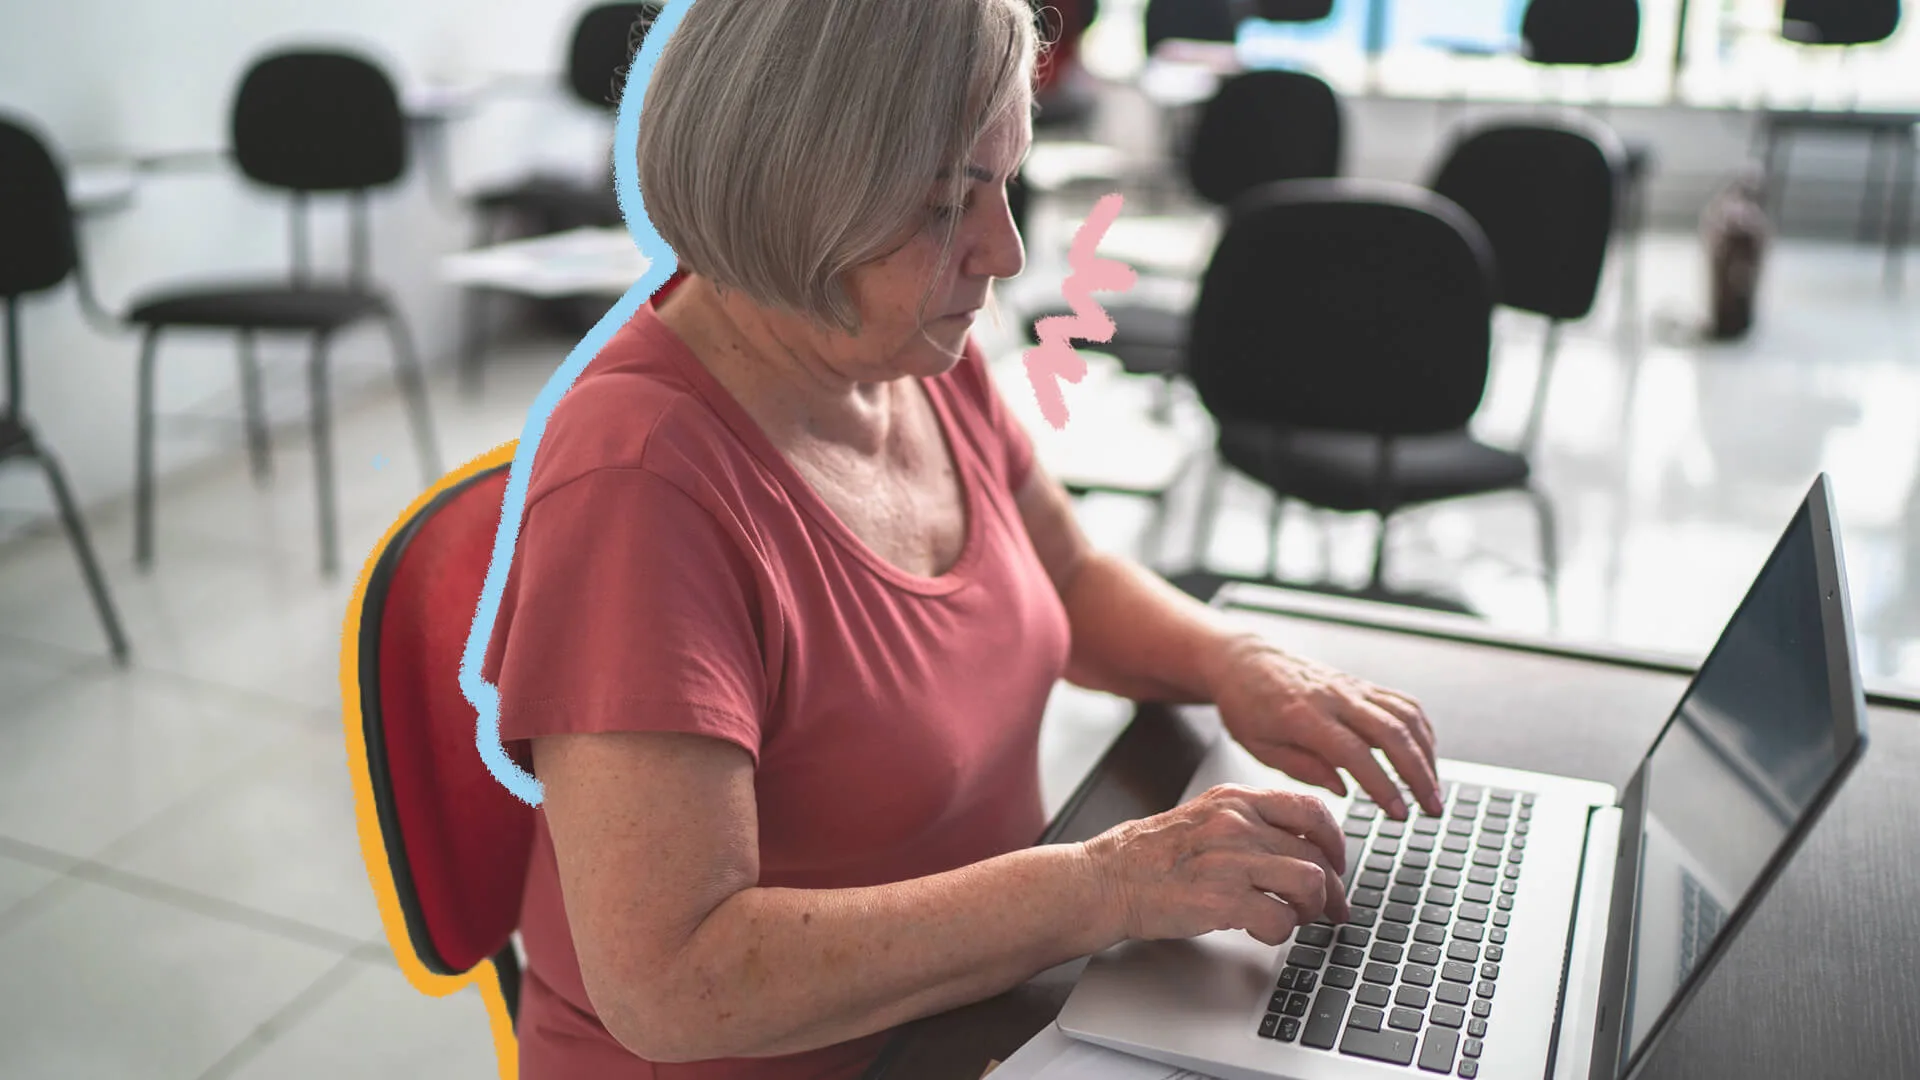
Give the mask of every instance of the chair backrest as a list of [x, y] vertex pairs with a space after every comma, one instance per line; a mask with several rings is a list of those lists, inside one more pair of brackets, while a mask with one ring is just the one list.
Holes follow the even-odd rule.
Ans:
[[1192, 317], [1187, 354], [1189, 375], [1207, 409], [1219, 420], [1397, 436], [1457, 431], [1474, 414], [1484, 394], [1489, 367], [1494, 286], [1492, 251], [1472, 217], [1446, 199], [1414, 185], [1353, 179], [1292, 180], [1256, 188], [1236, 202], [1203, 280]]
[[1295, 22], [1316, 22], [1330, 17], [1334, 7], [1334, 0], [1254, 0], [1253, 8], [1254, 16], [1265, 21], [1286, 23]]
[[1638, 0], [1531, 0], [1522, 19], [1521, 32], [1524, 55], [1534, 63], [1556, 65], [1600, 66], [1625, 63], [1637, 55], [1641, 18]]
[[396, 534], [374, 564], [363, 594], [358, 657], [362, 721], [374, 802], [392, 876], [413, 949], [425, 967], [436, 974], [461, 975], [500, 950], [517, 927], [535, 813], [493, 778], [477, 751], [475, 714], [458, 685], [459, 666], [490, 561], [509, 469], [502, 463], [442, 491]]
[[26, 120], [0, 115], [0, 298], [45, 290], [61, 283], [76, 268], [77, 256], [72, 211], [67, 195], [64, 174], [45, 141]]
[[409, 157], [406, 126], [393, 83], [382, 69], [363, 57], [335, 50], [301, 50], [280, 51], [258, 60], [241, 80], [232, 115], [232, 148], [240, 169], [258, 182], [301, 192], [361, 190], [390, 184], [404, 175]]
[[1161, 42], [1172, 39], [1230, 43], [1236, 41], [1239, 25], [1244, 18], [1243, 5], [1239, 0], [1148, 0], [1144, 14], [1144, 41], [1146, 54], [1150, 57]]
[[1340, 173], [1344, 127], [1338, 97], [1328, 84], [1314, 75], [1297, 71], [1265, 70], [1238, 74], [1223, 81], [1214, 97], [1206, 103], [1195, 127], [1187, 153], [1188, 178], [1198, 194], [1219, 206], [1229, 205], [1244, 192], [1256, 186], [1282, 180], [1333, 177]]
[[1469, 212], [1485, 232], [1495, 254], [1501, 304], [1563, 320], [1583, 319], [1591, 310], [1598, 291], [1625, 169], [1626, 152], [1613, 132], [1598, 121], [1570, 116], [1562, 119], [1494, 123], [1469, 132], [1454, 143], [1429, 187]]
[[587, 104], [611, 111], [617, 109], [623, 89], [623, 83], [633, 58], [644, 41], [645, 33], [661, 10], [661, 3], [610, 3], [596, 6], [586, 11], [576, 25], [569, 52], [567, 86], [576, 97]]
[[1852, 45], [1877, 43], [1891, 37], [1899, 26], [1901, 11], [1899, 0], [1786, 0], [1783, 11], [1782, 36], [1795, 42], [1814, 45]]

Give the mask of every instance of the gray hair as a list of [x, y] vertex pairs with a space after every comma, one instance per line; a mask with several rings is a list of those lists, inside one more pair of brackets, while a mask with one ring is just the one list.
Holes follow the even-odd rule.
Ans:
[[[929, 186], [946, 169], [954, 205], [964, 199], [966, 159], [985, 130], [1027, 93], [1040, 44], [1028, 0], [696, 0], [664, 46], [644, 96], [635, 151], [646, 214], [683, 267], [764, 306], [794, 312], [852, 335], [859, 332], [859, 317], [842, 284], [843, 272], [897, 249], [902, 229], [925, 215]], [[940, 252], [943, 271], [958, 222], [949, 220]]]

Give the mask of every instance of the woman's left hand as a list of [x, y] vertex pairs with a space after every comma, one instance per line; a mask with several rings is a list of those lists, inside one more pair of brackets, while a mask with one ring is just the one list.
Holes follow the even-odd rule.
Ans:
[[1375, 747], [1384, 752], [1406, 787], [1431, 815], [1443, 813], [1435, 770], [1435, 733], [1418, 703], [1412, 698], [1293, 655], [1257, 638], [1245, 637], [1225, 642], [1213, 669], [1213, 696], [1227, 731], [1258, 760], [1295, 778], [1346, 795], [1346, 786], [1337, 770], [1344, 769], [1391, 816], [1404, 819], [1407, 811], [1397, 787], [1374, 755]]

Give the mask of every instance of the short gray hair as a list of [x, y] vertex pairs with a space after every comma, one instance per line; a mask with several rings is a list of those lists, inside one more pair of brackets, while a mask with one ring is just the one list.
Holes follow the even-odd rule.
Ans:
[[[842, 284], [844, 271], [889, 252], [908, 223], [924, 216], [930, 183], [947, 169], [954, 204], [964, 198], [966, 158], [984, 131], [1027, 92], [1040, 45], [1029, 0], [696, 0], [665, 44], [644, 95], [636, 148], [639, 184], [647, 216], [684, 268], [768, 307], [790, 311], [853, 335], [859, 333], [859, 317]], [[942, 246], [943, 269], [957, 223], [950, 222]]]

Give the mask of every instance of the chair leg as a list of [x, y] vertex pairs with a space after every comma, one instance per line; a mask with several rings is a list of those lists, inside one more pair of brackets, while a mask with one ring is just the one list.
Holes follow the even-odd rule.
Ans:
[[1210, 453], [1200, 462], [1203, 473], [1201, 496], [1197, 511], [1193, 551], [1191, 557], [1196, 569], [1205, 569], [1222, 484], [1225, 478], [1221, 464]]
[[321, 573], [332, 578], [338, 569], [337, 507], [334, 480], [329, 383], [327, 370], [330, 335], [320, 332], [314, 336], [309, 363], [309, 409], [317, 496]]
[[256, 483], [264, 483], [271, 474], [270, 440], [261, 382], [261, 376], [255, 346], [255, 335], [252, 329], [244, 328], [239, 331], [238, 343], [244, 416], [252, 476]]
[[1520, 440], [1520, 453], [1524, 456], [1532, 456], [1539, 439], [1554, 366], [1557, 358], [1562, 324], [1556, 318], [1549, 321], [1527, 423]]
[[396, 379], [404, 397], [425, 482], [429, 486], [438, 481], [444, 472], [431, 416], [431, 411], [424, 376], [408, 330], [399, 312], [389, 308], [384, 319], [389, 332]]
[[1386, 556], [1390, 514], [1380, 513], [1378, 517], [1378, 524], [1372, 568], [1368, 590], [1375, 593], [1383, 592], [1386, 566]]
[[478, 397], [483, 390], [486, 353], [486, 330], [489, 313], [490, 291], [477, 286], [465, 288], [462, 301], [463, 339], [461, 354], [460, 386], [463, 392], [470, 397]]
[[155, 371], [161, 326], [148, 326], [143, 340], [137, 375], [135, 511], [135, 565], [142, 570], [150, 569], [153, 556], [155, 401]]
[[1915, 181], [1915, 158], [1920, 155], [1920, 138], [1910, 134], [1896, 144], [1897, 157], [1894, 163], [1887, 226], [1887, 251], [1885, 269], [1885, 284], [1889, 291], [1898, 294], [1902, 288], [1912, 198]]
[[1264, 572], [1263, 579], [1270, 582], [1278, 582], [1279, 566], [1277, 546], [1285, 504], [1285, 498], [1275, 495], [1271, 498], [1265, 549]]
[[1556, 519], [1551, 502], [1543, 490], [1530, 485], [1526, 490], [1535, 507], [1544, 581], [1547, 593], [1549, 632], [1558, 632], [1560, 619], [1559, 602], [1559, 566]]
[[61, 518], [117, 663], [124, 667], [129, 660], [129, 647], [105, 580], [97, 561], [84, 523], [62, 472], [51, 452], [43, 447], [35, 447], [34, 454], [44, 472], [56, 502]]

